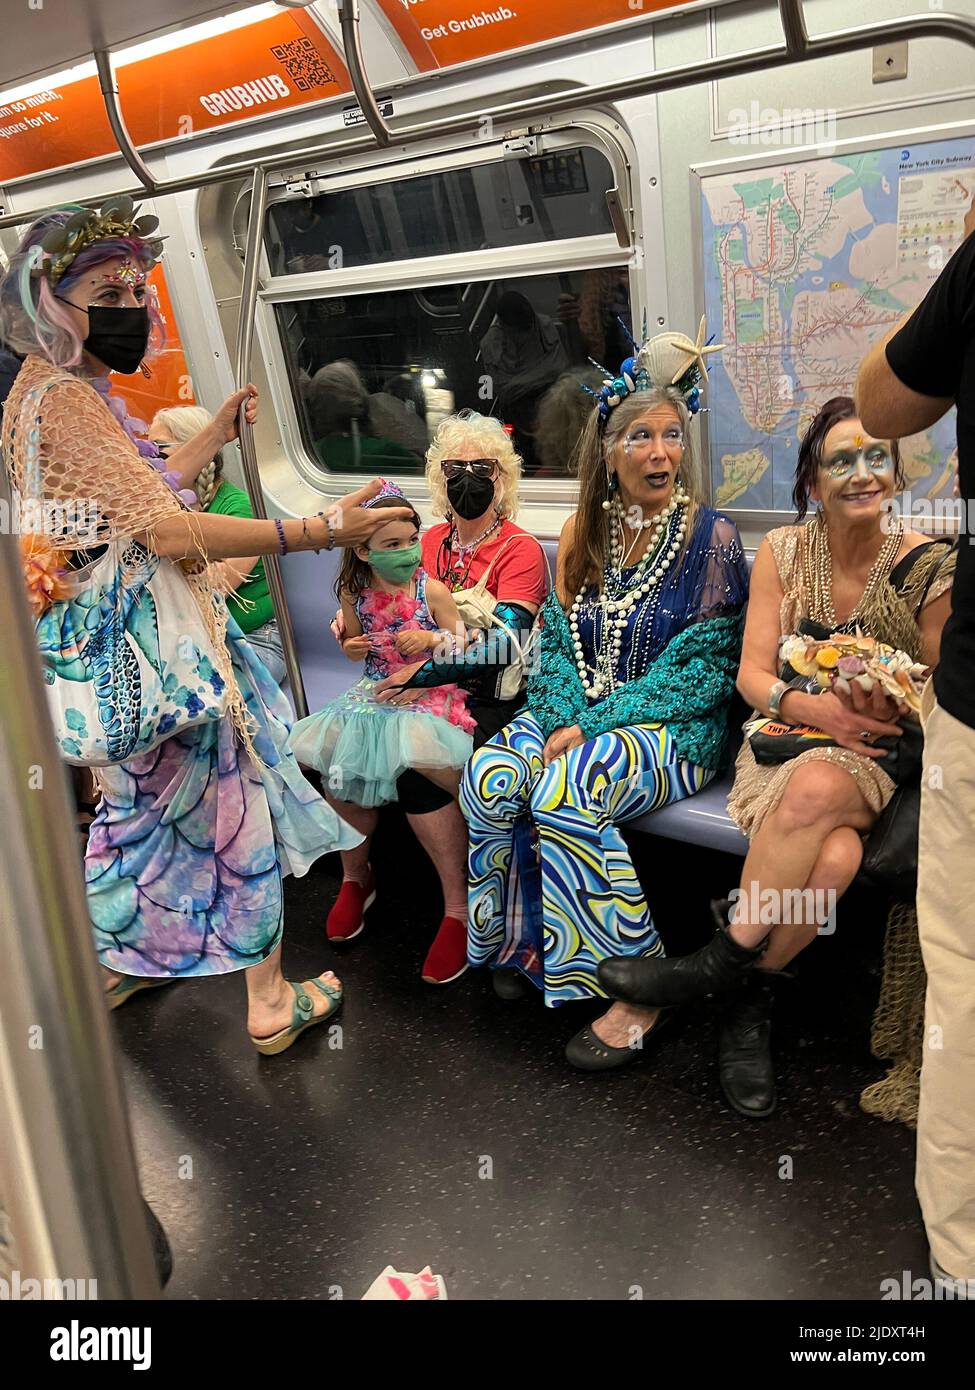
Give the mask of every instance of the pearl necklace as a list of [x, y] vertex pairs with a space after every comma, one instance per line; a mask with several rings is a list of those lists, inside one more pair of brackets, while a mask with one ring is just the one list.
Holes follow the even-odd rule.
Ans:
[[[832, 587], [832, 563], [828, 527], [821, 513], [807, 529], [803, 559], [805, 584], [810, 601], [810, 617], [829, 627], [831, 632], [837, 630], [839, 626], [834, 607]], [[904, 531], [903, 518], [898, 518], [897, 523], [890, 530], [870, 570], [862, 594], [849, 618], [841, 626], [848, 627], [862, 621], [862, 613], [881, 584], [887, 580], [901, 546]]]
[[[569, 611], [568, 618], [576, 666], [587, 698], [599, 699], [616, 689], [623, 635], [635, 609], [647, 603], [654, 613], [664, 578], [682, 550], [686, 529], [687, 494], [675, 495], [665, 512], [650, 521], [650, 526], [658, 523], [646, 554], [636, 568], [636, 575], [625, 585], [622, 580], [622, 539], [612, 532], [609, 558], [605, 566], [593, 617], [594, 664], [587, 662], [579, 628], [579, 615], [585, 603], [586, 585], [578, 592]], [[601, 613], [602, 620], [597, 637], [597, 620]]]
[[[610, 553], [611, 567], [621, 572], [645, 531], [651, 531], [649, 543], [642, 559], [637, 564], [644, 565], [657, 546], [669, 523], [671, 517], [678, 506], [686, 503], [690, 498], [682, 490], [676, 489], [666, 507], [652, 517], [642, 520], [635, 528], [626, 521], [622, 505], [614, 498], [610, 523]], [[624, 553], [623, 545], [627, 527], [634, 532], [633, 538]]]

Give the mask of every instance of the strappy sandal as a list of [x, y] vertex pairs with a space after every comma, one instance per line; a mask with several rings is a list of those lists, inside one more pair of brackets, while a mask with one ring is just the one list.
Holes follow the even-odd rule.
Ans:
[[175, 982], [173, 977], [158, 978], [154, 977], [145, 977], [125, 976], [111, 989], [104, 992], [109, 1004], [109, 1011], [116, 1009], [134, 994], [143, 990], [157, 988]]
[[330, 1007], [323, 1013], [316, 1016], [313, 1011], [313, 1001], [300, 985], [290, 981], [287, 982], [296, 995], [291, 1026], [265, 1038], [257, 1038], [250, 1034], [252, 1043], [262, 1055], [275, 1055], [287, 1049], [307, 1029], [335, 1016], [342, 1004], [343, 994], [341, 986], [329, 984], [318, 977], [310, 981], [330, 1000]]

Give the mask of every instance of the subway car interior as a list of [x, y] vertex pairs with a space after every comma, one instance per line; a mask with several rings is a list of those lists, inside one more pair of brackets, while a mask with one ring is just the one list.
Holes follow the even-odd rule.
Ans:
[[[43, 271], [42, 305], [100, 226], [158, 248], [116, 291], [145, 293], [165, 332], [141, 367], [112, 370], [115, 428], [173, 451], [185, 437], [156, 413], [232, 408], [219, 457], [254, 548], [225, 549], [214, 512], [211, 559], [260, 554], [288, 727], [340, 701], [363, 673], [344, 649], [364, 595], [342, 589], [367, 550], [342, 547], [342, 500], [379, 477], [386, 497], [454, 539], [445, 485], [501, 465], [467, 447], [439, 473], [460, 417], [518, 463], [507, 516], [541, 544], [536, 608], [588, 545], [581, 462], [594, 414], [611, 423], [647, 340], [675, 342], [696, 383], [682, 449], [692, 504], [733, 535], [744, 585], [767, 534], [792, 525], [799, 446], [828, 401], [853, 396], [861, 362], [922, 301], [966, 236], [975, 194], [975, 0], [872, 0], [855, 8], [836, 0], [508, 0], [155, 1], [39, 0], [4, 13], [0, 51], [0, 251], [5, 287]], [[898, 968], [892, 923], [915, 922], [913, 897], [857, 871], [798, 962], [778, 973], [771, 1040], [776, 1096], [762, 1111], [730, 1100], [720, 1066], [722, 1002], [705, 991], [667, 1014], [660, 1039], [631, 1028], [631, 1067], [571, 1066], [565, 1048], [584, 1036], [602, 1061], [625, 1045], [590, 1026], [612, 1002], [595, 971], [551, 965], [584, 931], [568, 906], [517, 979], [478, 945], [455, 971], [431, 965], [431, 945], [453, 913], [424, 817], [381, 797], [366, 877], [351, 878], [337, 829], [326, 853], [279, 852], [285, 980], [342, 979], [342, 1015], [275, 1056], [242, 1018], [241, 955], [177, 970], [126, 1004], [124, 952], [103, 954], [106, 905], [91, 900], [118, 816], [119, 758], [87, 771], [52, 722], [53, 677], [38, 659], [39, 608], [24, 601], [24, 541], [11, 521], [0, 538], [8, 647], [0, 689], [0, 771], [5, 789], [0, 1026], [0, 1273], [5, 1298], [32, 1281], [49, 1296], [147, 1300], [884, 1301], [934, 1276], [915, 1184], [916, 1099], [888, 1105], [885, 1079], [899, 1060], [878, 1022], [878, 1000]], [[643, 917], [619, 955], [652, 937], [667, 961], [702, 950], [715, 933], [714, 907], [737, 891], [750, 840], [729, 807], [742, 728], [755, 698], [735, 692], [733, 669], [724, 697], [722, 765], [672, 795], [650, 795], [591, 851], [629, 857]], [[953, 410], [899, 441], [900, 486], [924, 512], [914, 529], [949, 542], [958, 453]], [[34, 458], [10, 415], [25, 389], [13, 382], [4, 418], [4, 515], [15, 517], [14, 458]], [[170, 824], [167, 856], [196, 849], [163, 780], [154, 805]], [[77, 238], [57, 231], [25, 258], [27, 229], [52, 209], [69, 209]], [[104, 452], [81, 432], [75, 473], [98, 499]], [[546, 803], [515, 848], [541, 863], [554, 814]], [[163, 869], [155, 859], [137, 889], [161, 921]], [[337, 900], [352, 887], [361, 921], [333, 932]], [[454, 606], [450, 581], [417, 589], [416, 604]], [[300, 782], [317, 807], [329, 774], [306, 767]], [[137, 852], [120, 828], [111, 873]], [[569, 827], [561, 853], [586, 856], [588, 843]], [[474, 779], [457, 764], [463, 812]], [[121, 979], [106, 1010], [104, 970]], [[602, 886], [580, 876], [579, 899]]]

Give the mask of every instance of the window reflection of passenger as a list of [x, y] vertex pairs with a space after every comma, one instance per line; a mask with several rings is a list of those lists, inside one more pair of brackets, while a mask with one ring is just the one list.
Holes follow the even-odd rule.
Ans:
[[315, 202], [311, 200], [303, 201], [281, 211], [279, 225], [286, 271], [290, 273], [304, 273], [329, 269], [331, 265], [329, 254], [329, 238], [326, 231], [325, 219], [319, 214]]
[[479, 347], [484, 370], [491, 377], [498, 411], [505, 422], [515, 426], [517, 446], [527, 435], [529, 442], [534, 433], [537, 402], [545, 391], [569, 365], [559, 326], [552, 318], [538, 313], [524, 295], [516, 291], [506, 291], [498, 301], [495, 321], [485, 334]]
[[610, 267], [585, 272], [580, 292], [560, 294], [558, 311], [573, 359], [579, 361], [593, 359], [601, 363], [619, 363], [631, 353], [630, 341], [619, 322], [620, 317], [629, 324], [630, 316], [628, 273], [625, 267]]
[[339, 360], [320, 368], [312, 380], [308, 402], [313, 431], [317, 434], [315, 449], [330, 471], [347, 472], [362, 469], [372, 473], [416, 471], [418, 460], [415, 452], [390, 439], [372, 434], [369, 422], [369, 395], [359, 371], [352, 362]]
[[421, 382], [415, 373], [404, 372], [386, 381], [382, 390], [368, 397], [368, 415], [372, 435], [388, 438], [420, 456], [424, 456], [430, 442], [426, 418], [426, 403]]
[[592, 411], [592, 397], [583, 388], [587, 386], [594, 392], [598, 392], [606, 379], [601, 372], [591, 369], [586, 372], [571, 371], [562, 375], [540, 400], [537, 411], [536, 456], [538, 462], [533, 477], [563, 477], [569, 470], [570, 462], [581, 434]]

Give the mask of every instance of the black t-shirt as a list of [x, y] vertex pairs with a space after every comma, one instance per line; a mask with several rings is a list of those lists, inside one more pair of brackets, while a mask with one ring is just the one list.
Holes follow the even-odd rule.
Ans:
[[[967, 505], [975, 500], [975, 234], [957, 250], [906, 325], [887, 343], [886, 356], [891, 369], [907, 388], [930, 397], [953, 397], [956, 402], [960, 492]], [[934, 679], [938, 702], [949, 714], [975, 729], [975, 535], [963, 524], [958, 547], [957, 570], [952, 593], [952, 612], [943, 632], [940, 660]]]

